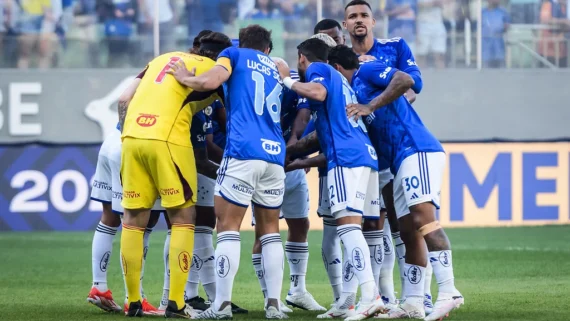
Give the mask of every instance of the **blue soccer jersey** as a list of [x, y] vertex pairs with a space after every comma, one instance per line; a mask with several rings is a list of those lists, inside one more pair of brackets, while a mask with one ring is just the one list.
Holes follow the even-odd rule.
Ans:
[[378, 171], [377, 157], [375, 150], [371, 144], [364, 125], [359, 119], [358, 123], [352, 119], [348, 119], [346, 115], [346, 105], [356, 102], [355, 94], [345, 78], [331, 66], [325, 63], [315, 62], [310, 65], [306, 72], [306, 81], [323, 84], [327, 91], [327, 96], [324, 102], [309, 101], [312, 112], [321, 149], [326, 155], [328, 165], [326, 170], [330, 170], [338, 166], [350, 168], [361, 167], [369, 167]]
[[415, 83], [412, 88], [414, 92], [419, 93], [423, 86], [420, 70], [417, 65], [414, 57], [408, 45], [404, 39], [397, 37], [396, 38], [386, 39], [375, 39], [373, 47], [366, 54], [374, 57], [388, 66], [395, 68], [408, 74], [414, 79]]
[[212, 126], [213, 142], [218, 146], [223, 149], [225, 149], [226, 141], [226, 133], [221, 130], [220, 122], [224, 120], [218, 119], [218, 113], [219, 109], [225, 109], [224, 105], [220, 101], [216, 100], [211, 106], [212, 108], [209, 116], [211, 120]]
[[191, 126], [191, 140], [193, 148], [197, 149], [202, 148], [206, 148], [206, 135], [212, 134], [212, 125], [211, 121], [205, 112], [207, 110], [202, 110], [193, 116]]
[[[306, 99], [298, 96], [298, 94], [293, 91], [284, 87], [282, 96], [281, 121], [281, 125], [283, 132], [283, 136], [286, 143], [290, 139], [293, 125], [297, 115], [297, 112], [302, 109], [308, 109], [309, 105]], [[291, 78], [295, 80], [300, 80], [299, 76], [297, 71], [291, 70]]]
[[227, 138], [224, 156], [244, 160], [261, 160], [283, 166], [285, 158], [285, 145], [280, 124], [281, 112], [281, 96], [283, 87], [280, 83], [280, 77], [276, 66], [270, 57], [257, 50], [242, 48], [230, 47], [221, 52], [216, 63], [222, 66], [230, 72], [230, 76], [227, 82], [226, 108], [227, 112]]
[[[444, 152], [440, 143], [425, 126], [411, 105], [406, 98], [402, 96], [388, 105], [380, 108], [365, 118], [365, 122], [368, 126], [368, 132], [371, 140], [379, 155], [379, 168], [384, 169], [390, 167], [393, 174], [396, 174], [402, 161], [407, 157], [418, 152]], [[366, 104], [383, 92], [388, 85], [393, 76], [398, 70], [388, 66], [380, 61], [370, 61], [362, 64], [358, 71], [353, 75], [352, 84], [360, 103]]]

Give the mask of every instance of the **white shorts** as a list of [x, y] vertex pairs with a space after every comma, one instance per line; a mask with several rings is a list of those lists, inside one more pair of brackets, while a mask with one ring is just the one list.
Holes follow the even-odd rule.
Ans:
[[214, 207], [214, 197], [216, 182], [215, 180], [198, 173], [198, 195], [197, 199], [196, 206], [209, 207]]
[[[280, 218], [291, 219], [297, 219], [308, 218], [310, 204], [309, 203], [309, 195], [308, 184], [306, 180], [305, 170], [301, 169], [286, 173], [285, 184], [285, 190], [281, 209]], [[255, 218], [252, 210], [252, 226], [255, 226]]]
[[430, 153], [420, 152], [409, 156], [403, 160], [397, 173], [394, 180], [394, 202], [396, 214], [398, 218], [402, 217], [410, 213], [409, 207], [419, 204], [429, 202], [433, 203], [439, 210], [440, 194], [446, 159], [445, 153], [441, 152], [432, 152]]
[[319, 179], [319, 201], [317, 210], [317, 214], [321, 217], [326, 218], [333, 218], [331, 211], [329, 199], [329, 193], [327, 181], [327, 177], [322, 175]]
[[[91, 199], [103, 203], [111, 204], [113, 212], [122, 216], [124, 210], [121, 205], [122, 197], [122, 189], [120, 173], [121, 161], [121, 131], [114, 131], [106, 138], [101, 147], [98, 156], [98, 160], [94, 177], [93, 186], [91, 193]], [[153, 210], [163, 211], [164, 209], [160, 204], [160, 198], [154, 204]]]
[[446, 54], [447, 36], [445, 27], [443, 23], [422, 22], [418, 22], [416, 43], [416, 47], [414, 53], [421, 56], [424, 56], [430, 53]]
[[350, 216], [361, 215], [365, 218], [374, 219], [379, 217], [380, 213], [380, 206], [378, 178], [378, 172], [368, 167], [347, 168], [338, 166], [328, 171], [327, 180], [331, 211], [335, 219], [342, 217]]
[[230, 203], [247, 208], [251, 202], [253, 205], [271, 209], [277, 209], [281, 207], [283, 201], [285, 181], [285, 175], [284, 168], [279, 165], [260, 160], [240, 160], [225, 156], [218, 170], [218, 177], [215, 189], [215, 195], [223, 198]]

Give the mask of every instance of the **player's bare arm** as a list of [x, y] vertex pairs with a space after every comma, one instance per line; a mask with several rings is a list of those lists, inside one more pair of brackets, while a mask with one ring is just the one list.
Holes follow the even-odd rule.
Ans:
[[230, 72], [222, 66], [216, 65], [211, 69], [196, 77], [196, 70], [194, 67], [191, 71], [186, 68], [185, 62], [181, 59], [179, 61], [169, 64], [170, 68], [166, 73], [173, 75], [178, 82], [187, 87], [189, 87], [196, 91], [203, 92], [215, 90], [230, 78]]
[[289, 66], [285, 62], [281, 60], [276, 60], [275, 62], [281, 77], [283, 80], [283, 84], [288, 88], [292, 90], [301, 96], [311, 100], [323, 102], [326, 98], [327, 94], [327, 90], [323, 85], [316, 83], [302, 83], [298, 81], [291, 79]]
[[208, 153], [208, 158], [214, 162], [220, 164], [223, 157], [223, 153], [224, 153], [223, 149], [214, 143], [213, 138], [213, 134], [209, 134], [207, 135], [206, 136], [206, 146]]
[[118, 110], [119, 120], [121, 131], [124, 126], [124, 124], [127, 112], [128, 106], [134, 95], [142, 79], [137, 77], [121, 95], [118, 102]]
[[299, 109], [291, 129], [291, 136], [286, 145], [289, 145], [295, 144], [298, 140], [298, 138], [302, 136], [304, 132], [310, 118], [310, 109]]
[[315, 157], [302, 159], [300, 158], [294, 160], [286, 166], [285, 170], [286, 172], [293, 171], [299, 169], [306, 169], [316, 167], [325, 167], [327, 166], [327, 162], [325, 154], [320, 154]]
[[369, 115], [378, 109], [389, 104], [407, 92], [414, 84], [414, 80], [406, 73], [398, 71], [394, 75], [388, 86], [385, 90], [366, 105], [360, 104], [351, 104], [347, 106], [347, 113], [348, 117], [354, 117], [356, 121], [361, 116], [365, 116]]
[[209, 160], [207, 148], [194, 148], [194, 154], [196, 161], [196, 168], [198, 173], [215, 180], [217, 177], [217, 171], [220, 165]]
[[316, 131], [311, 132], [311, 133], [299, 140], [293, 145], [287, 146], [286, 151], [287, 155], [296, 155], [301, 154], [305, 152], [319, 147], [319, 142], [318, 137]]

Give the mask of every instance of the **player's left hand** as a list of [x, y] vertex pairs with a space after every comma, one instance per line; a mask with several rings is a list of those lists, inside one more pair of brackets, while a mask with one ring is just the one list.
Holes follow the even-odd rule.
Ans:
[[356, 121], [362, 116], [366, 116], [371, 114], [375, 110], [371, 107], [373, 106], [358, 104], [350, 104], [346, 106], [347, 114], [348, 118], [354, 117], [355, 122]]
[[412, 104], [415, 102], [416, 98], [416, 93], [411, 89], [409, 89], [404, 95], [404, 96], [408, 101], [411, 105]]
[[302, 162], [304, 160], [300, 159], [296, 159], [286, 165], [285, 170], [285, 172], [288, 172], [304, 168]]
[[359, 58], [359, 62], [362, 62], [373, 61], [377, 60], [376, 57], [369, 55], [361, 55]]
[[181, 59], [176, 62], [171, 62], [169, 65], [170, 70], [167, 70], [167, 73], [173, 75], [178, 81], [182, 81], [184, 79], [188, 77], [194, 77], [196, 72], [196, 68], [194, 67], [190, 72], [186, 67], [185, 62]]

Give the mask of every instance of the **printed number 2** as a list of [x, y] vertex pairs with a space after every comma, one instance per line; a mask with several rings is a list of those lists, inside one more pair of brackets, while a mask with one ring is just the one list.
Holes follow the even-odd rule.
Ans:
[[[348, 84], [343, 81], [343, 93], [345, 100], [346, 105], [353, 104], [357, 103], [357, 100], [353, 91], [348, 85]], [[354, 121], [354, 117], [350, 117], [349, 120], [350, 124], [355, 128], [360, 126], [362, 130], [363, 130], [366, 134], [367, 130], [363, 122], [362, 123], [362, 118], [359, 118], [358, 121]]]
[[255, 112], [260, 116], [262, 116], [264, 112], [264, 105], [266, 105], [269, 113], [274, 123], [280, 123], [281, 103], [280, 97], [282, 90], [282, 86], [278, 84], [275, 87], [267, 97], [265, 97], [265, 78], [260, 72], [254, 71], [252, 73], [252, 78], [255, 83]]
[[409, 191], [411, 187], [415, 189], [419, 187], [419, 179], [415, 176], [411, 177], [406, 177], [405, 179], [406, 191]]
[[166, 75], [166, 72], [170, 69], [169, 65], [172, 63], [175, 63], [181, 59], [180, 57], [171, 57], [169, 61], [163, 68], [159, 74], [157, 76], [155, 80], [155, 83], [160, 84], [162, 83]]

